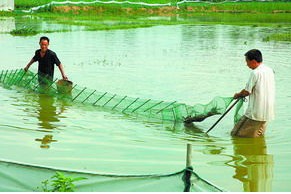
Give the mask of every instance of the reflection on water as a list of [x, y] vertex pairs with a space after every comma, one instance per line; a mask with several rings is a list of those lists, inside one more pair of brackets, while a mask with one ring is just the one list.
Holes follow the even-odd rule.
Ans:
[[15, 19], [13, 17], [3, 18], [0, 17], [0, 33], [9, 32], [15, 29], [16, 28], [15, 25]]
[[80, 26], [73, 26], [61, 24], [57, 24], [50, 21], [46, 21], [40, 18], [33, 16], [27, 16], [23, 17], [0, 17], [0, 33], [8, 33], [14, 30], [28, 29], [32, 29], [35, 31], [52, 31], [50, 30], [57, 31], [67, 31], [84, 30], [84, 27]]
[[[62, 103], [59, 111], [57, 110], [57, 106], [55, 105], [56, 101], [57, 100], [53, 97], [45, 94], [38, 94], [38, 100], [37, 100], [39, 107], [38, 105], [37, 117], [39, 121], [38, 125], [42, 128], [45, 129], [52, 130], [57, 128], [58, 126], [57, 125], [60, 121], [60, 114], [64, 112], [65, 108], [64, 104]], [[49, 144], [52, 142], [56, 142], [58, 141], [53, 139], [53, 135], [48, 135], [48, 134], [41, 138], [34, 139], [37, 141], [41, 142], [40, 148], [50, 148]]]
[[34, 140], [37, 141], [41, 142], [41, 143], [40, 147], [42, 148], [46, 148], [46, 149], [50, 147], [49, 143], [50, 144], [52, 142], [56, 142], [58, 141], [53, 139], [53, 135], [46, 135], [41, 139], [38, 138]]
[[43, 94], [39, 94], [38, 97], [38, 105], [39, 105], [37, 113], [38, 113], [39, 126], [42, 128], [47, 129], [55, 129], [56, 127], [56, 125], [54, 123], [60, 122], [57, 112], [57, 109], [55, 105], [54, 106], [55, 100], [53, 97]]
[[[60, 121], [59, 119], [56, 110], [57, 112], [56, 106], [54, 106], [55, 99], [53, 97], [43, 94], [39, 94], [38, 97], [38, 105], [39, 103], [38, 114], [39, 126], [42, 128], [51, 130], [56, 128], [57, 127], [53, 124]], [[48, 145], [52, 142], [56, 142], [56, 140], [53, 140], [53, 136], [51, 135], [46, 135], [41, 139], [35, 139], [36, 141], [40, 141], [41, 143], [40, 147], [43, 148], [47, 148], [51, 147]]]
[[244, 191], [250, 192], [254, 192], [258, 191], [261, 192], [268, 191], [272, 191], [273, 166], [273, 156], [268, 154], [267, 153], [267, 147], [265, 141], [265, 137], [261, 138], [233, 138], [234, 160], [233, 158], [234, 165], [231, 166], [235, 168], [235, 173], [233, 177], [237, 179], [243, 183], [243, 187]]

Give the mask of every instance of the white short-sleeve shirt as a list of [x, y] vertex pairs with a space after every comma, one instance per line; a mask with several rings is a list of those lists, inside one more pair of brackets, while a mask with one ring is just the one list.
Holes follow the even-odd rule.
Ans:
[[261, 64], [251, 72], [250, 76], [245, 88], [250, 94], [249, 97], [249, 101], [245, 116], [253, 120], [262, 121], [266, 121], [273, 120], [274, 118], [275, 91], [275, 84], [274, 73], [272, 69], [268, 67], [263, 64]]

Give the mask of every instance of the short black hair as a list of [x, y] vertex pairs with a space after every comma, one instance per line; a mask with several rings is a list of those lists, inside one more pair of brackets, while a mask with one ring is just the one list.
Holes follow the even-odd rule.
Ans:
[[253, 49], [249, 50], [249, 51], [245, 53], [246, 58], [249, 60], [256, 60], [258, 62], [262, 62], [263, 60], [261, 51], [257, 49]]
[[41, 42], [43, 40], [47, 40], [48, 44], [49, 42], [50, 41], [48, 37], [44, 36], [41, 37], [39, 42]]

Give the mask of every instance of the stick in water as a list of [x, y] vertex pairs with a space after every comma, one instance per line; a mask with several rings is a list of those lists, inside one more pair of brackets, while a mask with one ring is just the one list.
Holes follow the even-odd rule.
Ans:
[[231, 109], [235, 106], [240, 99], [239, 97], [226, 111], [218, 120], [214, 123], [206, 133], [206, 134], [212, 130], [220, 121]]

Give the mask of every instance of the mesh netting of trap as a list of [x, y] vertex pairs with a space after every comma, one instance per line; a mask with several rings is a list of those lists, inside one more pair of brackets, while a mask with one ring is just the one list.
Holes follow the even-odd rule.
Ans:
[[[178, 101], [168, 102], [151, 99], [135, 98], [128, 96], [123, 96], [106, 92], [102, 92], [85, 87], [80, 86], [76, 84], [69, 86], [69, 92], [58, 87], [57, 80], [49, 80], [44, 77], [38, 75], [38, 73], [34, 73], [30, 71], [25, 72], [22, 68], [15, 70], [2, 70], [0, 74], [0, 83], [7, 88], [18, 87], [50, 95], [73, 102], [87, 104], [111, 110], [138, 117], [144, 117], [155, 120], [168, 121], [173, 121], [182, 122], [186, 116], [191, 117], [193, 121], [201, 121], [210, 116], [223, 114], [234, 99], [231, 97], [215, 97], [207, 104], [196, 104], [192, 106], [177, 102]], [[234, 118], [236, 123], [242, 115], [242, 100], [236, 107]]]

